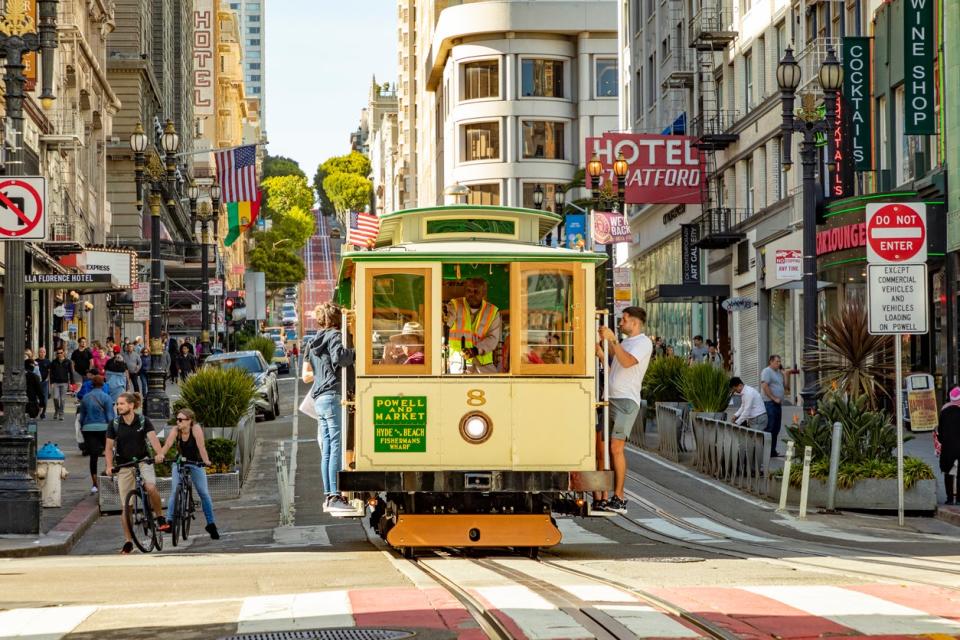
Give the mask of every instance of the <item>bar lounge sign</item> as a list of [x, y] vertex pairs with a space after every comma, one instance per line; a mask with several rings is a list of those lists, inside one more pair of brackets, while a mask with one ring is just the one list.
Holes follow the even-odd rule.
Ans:
[[856, 171], [870, 171], [873, 167], [871, 132], [872, 125], [870, 73], [871, 50], [869, 37], [844, 37], [842, 47], [844, 71], [843, 99], [849, 112], [847, 121], [850, 125], [848, 131], [852, 148], [852, 157]]
[[908, 135], [936, 135], [936, 127], [934, 105], [935, 90], [934, 81], [934, 63], [933, 59], [936, 42], [934, 26], [934, 0], [904, 0], [904, 64], [906, 80], [906, 96], [904, 133]]

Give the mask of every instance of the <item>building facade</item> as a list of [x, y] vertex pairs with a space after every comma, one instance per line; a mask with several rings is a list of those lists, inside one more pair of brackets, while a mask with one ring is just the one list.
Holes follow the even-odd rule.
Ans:
[[238, 31], [243, 52], [242, 66], [243, 78], [246, 89], [246, 97], [252, 111], [259, 113], [262, 121], [265, 113], [265, 27], [266, 19], [265, 8], [266, 0], [245, 0], [241, 2], [224, 3], [238, 15]]

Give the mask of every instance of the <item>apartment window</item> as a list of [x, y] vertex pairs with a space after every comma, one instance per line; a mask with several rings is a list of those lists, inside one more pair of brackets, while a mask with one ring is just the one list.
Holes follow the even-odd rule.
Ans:
[[259, 86], [253, 86], [248, 89], [249, 93], [256, 94], [260, 94], [261, 92], [261, 87]]
[[781, 60], [784, 55], [787, 44], [786, 24], [783, 20], [775, 27], [776, 31], [777, 61]]
[[638, 119], [644, 103], [643, 98], [643, 70], [642, 67], [636, 71], [635, 86], [635, 107], [634, 118]]
[[499, 122], [480, 122], [462, 125], [464, 146], [463, 161], [468, 162], [472, 161], [495, 160], [500, 158], [500, 149]]
[[876, 121], [878, 125], [878, 132], [879, 170], [885, 170], [889, 169], [889, 158], [887, 150], [889, 149], [888, 124], [887, 101], [885, 96], [877, 99]]
[[258, 63], [248, 63], [248, 69], [251, 70], [261, 70], [261, 63], [257, 62]]
[[240, 6], [240, 3], [230, 3], [230, 9], [235, 10], [239, 10]]
[[717, 108], [721, 110], [726, 110], [727, 106], [724, 100], [725, 94], [725, 85], [723, 71], [721, 69], [714, 79], [716, 90]]
[[745, 108], [748, 109], [752, 108], [753, 104], [753, 62], [751, 52], [746, 52], [743, 57], [744, 73], [744, 90]]
[[668, 36], [662, 40], [661, 45], [661, 50], [660, 52], [661, 60], [666, 60], [669, 55], [669, 36]]
[[534, 192], [538, 183], [544, 191], [543, 203], [540, 209], [551, 211], [555, 208], [555, 190], [563, 185], [548, 183], [526, 182], [522, 184], [522, 207], [527, 208], [534, 208]]
[[499, 62], [495, 60], [486, 60], [463, 64], [463, 100], [469, 100], [499, 97]]
[[745, 188], [747, 216], [752, 215], [754, 211], [755, 201], [754, 165], [752, 156], [745, 160]]
[[260, 10], [260, 3], [252, 2], [248, 2], [246, 5], [246, 9], [248, 12], [251, 11], [256, 12]]
[[468, 204], [477, 205], [491, 205], [496, 206], [500, 205], [500, 187], [499, 183], [491, 183], [487, 184], [474, 184], [468, 185], [470, 192], [468, 198]]
[[564, 97], [564, 65], [562, 61], [538, 59], [523, 59], [521, 65], [521, 94], [525, 97], [547, 97], [560, 98]]
[[780, 200], [786, 196], [786, 183], [787, 173], [784, 169], [782, 162], [783, 156], [783, 139], [779, 137], [773, 140], [773, 152], [775, 155], [773, 165], [775, 173], [777, 177], [775, 194], [776, 200]]
[[247, 32], [248, 34], [255, 35], [259, 35], [260, 33], [260, 27], [248, 27]]
[[646, 11], [645, 15], [647, 19], [648, 19], [654, 16], [656, 0], [646, 0]]
[[251, 82], [261, 82], [262, 78], [262, 75], [258, 74], [253, 74], [248, 76], [248, 81]]
[[651, 53], [648, 59], [647, 74], [647, 84], [646, 88], [647, 100], [647, 107], [652, 107], [655, 103], [657, 94], [656, 79], [656, 53]]
[[765, 37], [761, 36], [758, 40], [758, 44], [755, 48], [757, 57], [757, 63], [759, 72], [758, 77], [758, 95], [762, 98], [766, 96], [766, 85], [765, 81], [766, 73], [766, 49]]
[[641, 13], [641, 7], [640, 0], [631, 0], [631, 4], [630, 17], [634, 20], [632, 33], [638, 33], [640, 29], [640, 23], [642, 18]]
[[258, 23], [261, 22], [261, 16], [259, 15], [248, 15], [246, 18], [248, 22], [254, 22]]
[[523, 126], [523, 159], [564, 159], [564, 124], [559, 122], [537, 121], [524, 121]]
[[619, 96], [618, 69], [617, 60], [612, 58], [602, 58], [595, 61], [596, 84], [596, 93], [597, 97], [615, 97]]
[[257, 39], [248, 39], [246, 43], [250, 46], [254, 46], [259, 47], [261, 43], [261, 41], [258, 37]]

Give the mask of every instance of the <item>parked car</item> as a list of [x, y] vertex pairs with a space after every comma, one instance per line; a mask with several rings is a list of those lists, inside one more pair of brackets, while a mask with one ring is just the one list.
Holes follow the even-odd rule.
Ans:
[[268, 364], [259, 351], [240, 351], [228, 353], [213, 354], [206, 358], [205, 365], [221, 368], [240, 368], [246, 371], [254, 378], [257, 388], [255, 403], [257, 413], [268, 420], [272, 420], [280, 415], [279, 396], [279, 387], [277, 378], [278, 368], [276, 364]]
[[294, 311], [292, 314], [285, 314], [282, 318], [282, 324], [286, 327], [298, 324], [298, 317]]
[[290, 373], [290, 357], [286, 349], [282, 344], [278, 344], [272, 359], [272, 364], [278, 367], [278, 373]]

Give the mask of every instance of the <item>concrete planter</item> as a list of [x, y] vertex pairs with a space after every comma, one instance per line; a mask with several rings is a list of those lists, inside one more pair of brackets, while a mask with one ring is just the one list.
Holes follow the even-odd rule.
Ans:
[[[235, 471], [228, 473], [207, 474], [208, 485], [213, 501], [237, 498], [240, 494], [240, 471]], [[121, 511], [122, 505], [116, 478], [102, 475], [98, 479], [99, 491], [98, 495], [99, 505], [101, 513], [116, 513]], [[164, 505], [168, 503], [172, 481], [170, 477], [157, 478], [157, 486]]]
[[[897, 509], [897, 479], [865, 479], [858, 482], [850, 489], [837, 489], [835, 506], [839, 509], [890, 511]], [[910, 511], [935, 511], [937, 504], [937, 480], [918, 480], [904, 495], [904, 509]], [[825, 507], [827, 502], [827, 481], [811, 478], [809, 488], [808, 503], [809, 507]], [[782, 481], [778, 478], [770, 478], [768, 496], [779, 501]], [[788, 497], [788, 505], [799, 505], [800, 488], [790, 487]]]

